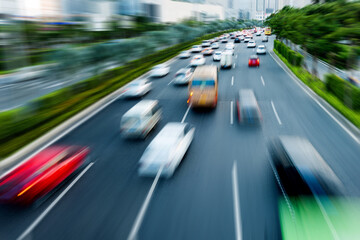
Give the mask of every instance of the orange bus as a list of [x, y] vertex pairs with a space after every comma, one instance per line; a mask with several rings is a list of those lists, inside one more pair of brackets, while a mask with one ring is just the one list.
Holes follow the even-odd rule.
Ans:
[[189, 86], [189, 97], [187, 103], [192, 107], [211, 107], [215, 108], [217, 104], [218, 94], [218, 69], [216, 66], [212, 66], [206, 65], [208, 66], [200, 66], [196, 68], [190, 81]]
[[270, 27], [266, 27], [265, 30], [265, 35], [271, 35], [271, 28]]

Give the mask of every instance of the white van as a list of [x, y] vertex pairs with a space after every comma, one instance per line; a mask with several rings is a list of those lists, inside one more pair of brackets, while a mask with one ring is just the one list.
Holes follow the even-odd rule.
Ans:
[[228, 51], [226, 51], [222, 53], [220, 62], [221, 64], [221, 68], [231, 68], [233, 64], [233, 56], [232, 52]]
[[161, 117], [161, 110], [159, 104], [157, 100], [142, 100], [134, 106], [124, 114], [121, 120], [120, 127], [121, 132], [124, 137], [145, 138], [148, 134], [156, 125], [159, 121]]

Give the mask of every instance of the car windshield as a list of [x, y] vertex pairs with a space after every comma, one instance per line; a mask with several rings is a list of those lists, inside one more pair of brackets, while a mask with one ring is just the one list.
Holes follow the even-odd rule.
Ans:
[[221, 55], [221, 52], [216, 52], [215, 55]]
[[185, 77], [185, 73], [177, 73], [175, 77], [177, 78], [181, 78]]
[[132, 117], [123, 117], [121, 123], [121, 125], [125, 128], [135, 128], [139, 126], [141, 122], [139, 117], [135, 117], [131, 116]]
[[265, 49], [265, 47], [258, 47], [258, 49], [262, 49], [261, 50]]
[[193, 80], [191, 84], [193, 88], [194, 87], [211, 87], [215, 86], [215, 81], [213, 80]]

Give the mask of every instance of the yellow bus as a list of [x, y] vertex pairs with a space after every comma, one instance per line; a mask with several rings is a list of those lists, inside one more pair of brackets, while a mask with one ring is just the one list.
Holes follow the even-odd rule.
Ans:
[[270, 27], [266, 27], [265, 30], [265, 35], [271, 35], [271, 28]]
[[200, 66], [196, 68], [190, 81], [189, 86], [189, 96], [187, 102], [191, 107], [210, 107], [215, 108], [217, 104], [218, 94], [218, 69], [216, 66], [212, 66], [206, 65], [208, 66]]

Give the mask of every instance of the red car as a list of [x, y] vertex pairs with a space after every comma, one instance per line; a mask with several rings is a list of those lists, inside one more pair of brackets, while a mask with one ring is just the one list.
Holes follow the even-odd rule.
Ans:
[[256, 55], [251, 55], [249, 59], [248, 65], [249, 67], [253, 67], [254, 66], [259, 67], [260, 63], [259, 57]]
[[40, 152], [8, 173], [0, 179], [0, 202], [5, 203], [11, 203], [25, 205], [33, 203], [36, 200], [44, 196], [60, 184], [83, 165], [89, 153], [89, 149], [86, 147], [74, 146], [52, 146]]

